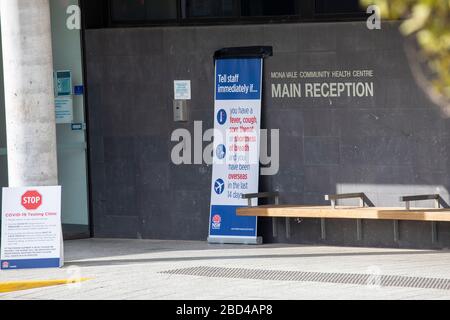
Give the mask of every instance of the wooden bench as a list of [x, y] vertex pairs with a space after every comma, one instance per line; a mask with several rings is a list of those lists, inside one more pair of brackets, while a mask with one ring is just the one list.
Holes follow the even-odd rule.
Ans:
[[[437, 237], [436, 222], [450, 222], [450, 210], [448, 204], [444, 201], [440, 195], [425, 195], [401, 197], [400, 201], [405, 202], [405, 208], [397, 207], [376, 207], [364, 193], [359, 193], [335, 195], [329, 195], [325, 196], [326, 201], [331, 201], [331, 206], [282, 205], [279, 204], [279, 193], [265, 193], [263, 194], [255, 194], [245, 195], [244, 198], [249, 200], [249, 207], [240, 208], [236, 211], [238, 216], [248, 216], [267, 217], [274, 218], [273, 222], [274, 238], [277, 234], [276, 227], [276, 218], [286, 218], [286, 237], [290, 238], [290, 218], [316, 218], [321, 219], [321, 227], [322, 239], [326, 240], [325, 219], [356, 219], [357, 223], [357, 237], [359, 241], [362, 240], [362, 225], [361, 220], [394, 220], [394, 240], [399, 241], [398, 221], [427, 221], [432, 222], [432, 241], [436, 243]], [[271, 197], [275, 198], [275, 205], [265, 205], [254, 207], [251, 206], [251, 199], [260, 198], [267, 198]], [[423, 201], [426, 200], [435, 200], [435, 208], [411, 208], [410, 203], [414, 201]], [[338, 206], [336, 201], [346, 199], [354, 199], [356, 198], [360, 199], [360, 207], [342, 206]]]

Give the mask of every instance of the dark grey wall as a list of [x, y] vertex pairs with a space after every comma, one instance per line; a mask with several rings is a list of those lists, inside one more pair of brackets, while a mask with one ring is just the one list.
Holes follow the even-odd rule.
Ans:
[[[407, 194], [440, 193], [448, 200], [449, 181], [447, 176], [449, 164], [450, 132], [449, 122], [416, 85], [405, 57], [403, 42], [395, 24], [384, 23], [382, 31], [369, 31], [362, 22], [349, 23], [272, 25], [90, 30], [86, 31], [86, 39], [91, 179], [95, 237], [115, 237], [205, 240], [207, 236], [210, 193], [211, 168], [207, 166], [176, 166], [171, 164], [170, 153], [174, 143], [169, 142], [171, 134], [175, 128], [186, 128], [193, 132], [193, 122], [183, 125], [172, 122], [173, 80], [192, 79], [191, 120], [203, 120], [205, 129], [213, 127], [213, 110], [214, 74], [212, 56], [216, 49], [233, 46], [270, 45], [274, 46], [274, 56], [266, 61], [263, 126], [267, 128], [281, 128], [281, 171], [275, 177], [262, 177], [261, 190], [277, 189], [282, 192], [282, 201], [286, 203], [322, 204], [324, 193], [363, 191], [379, 206], [399, 205], [398, 196]], [[304, 99], [272, 99], [270, 71], [279, 71], [336, 70], [371, 69], [375, 70], [375, 94], [374, 98]], [[392, 221], [365, 221], [363, 242], [356, 241], [356, 222], [331, 220], [327, 224], [327, 244], [415, 247], [444, 247], [450, 244], [450, 224], [439, 222], [439, 244], [431, 245], [431, 223], [400, 222], [401, 241], [394, 243]], [[292, 238], [287, 241], [281, 231], [278, 239], [271, 238], [271, 221], [261, 221], [261, 231], [266, 241], [304, 243], [320, 243], [320, 221], [307, 219], [298, 224], [293, 222]]]

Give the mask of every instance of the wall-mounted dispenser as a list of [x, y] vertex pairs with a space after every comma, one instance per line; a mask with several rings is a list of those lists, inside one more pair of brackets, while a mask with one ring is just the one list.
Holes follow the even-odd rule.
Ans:
[[174, 121], [177, 122], [185, 122], [189, 121], [189, 117], [188, 102], [187, 100], [174, 100], [174, 107], [173, 105], [174, 113]]

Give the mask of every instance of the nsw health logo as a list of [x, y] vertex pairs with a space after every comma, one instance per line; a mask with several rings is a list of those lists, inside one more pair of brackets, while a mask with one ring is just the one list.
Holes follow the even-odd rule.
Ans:
[[221, 229], [221, 225], [222, 219], [220, 215], [217, 214], [213, 216], [212, 221], [212, 229], [216, 230], [220, 230]]

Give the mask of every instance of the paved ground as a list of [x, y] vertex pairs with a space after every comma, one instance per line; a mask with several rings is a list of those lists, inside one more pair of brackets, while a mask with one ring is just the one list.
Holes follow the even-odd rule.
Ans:
[[234, 246], [211, 246], [201, 242], [110, 240], [96, 240], [69, 241], [65, 243], [66, 267], [59, 270], [41, 270], [7, 271], [0, 272], [0, 281], [59, 279], [77, 276], [86, 277], [94, 279], [80, 285], [43, 288], [4, 294], [0, 294], [0, 299], [192, 299], [196, 300], [245, 299], [450, 299], [450, 290], [385, 287], [378, 286], [271, 280], [237, 279], [162, 274], [160, 272], [183, 268], [202, 267], [243, 268], [247, 269], [314, 272], [395, 275], [440, 278], [450, 279], [450, 251], [422, 251], [383, 249], [347, 248], [286, 245], [270, 245], [254, 247]]

